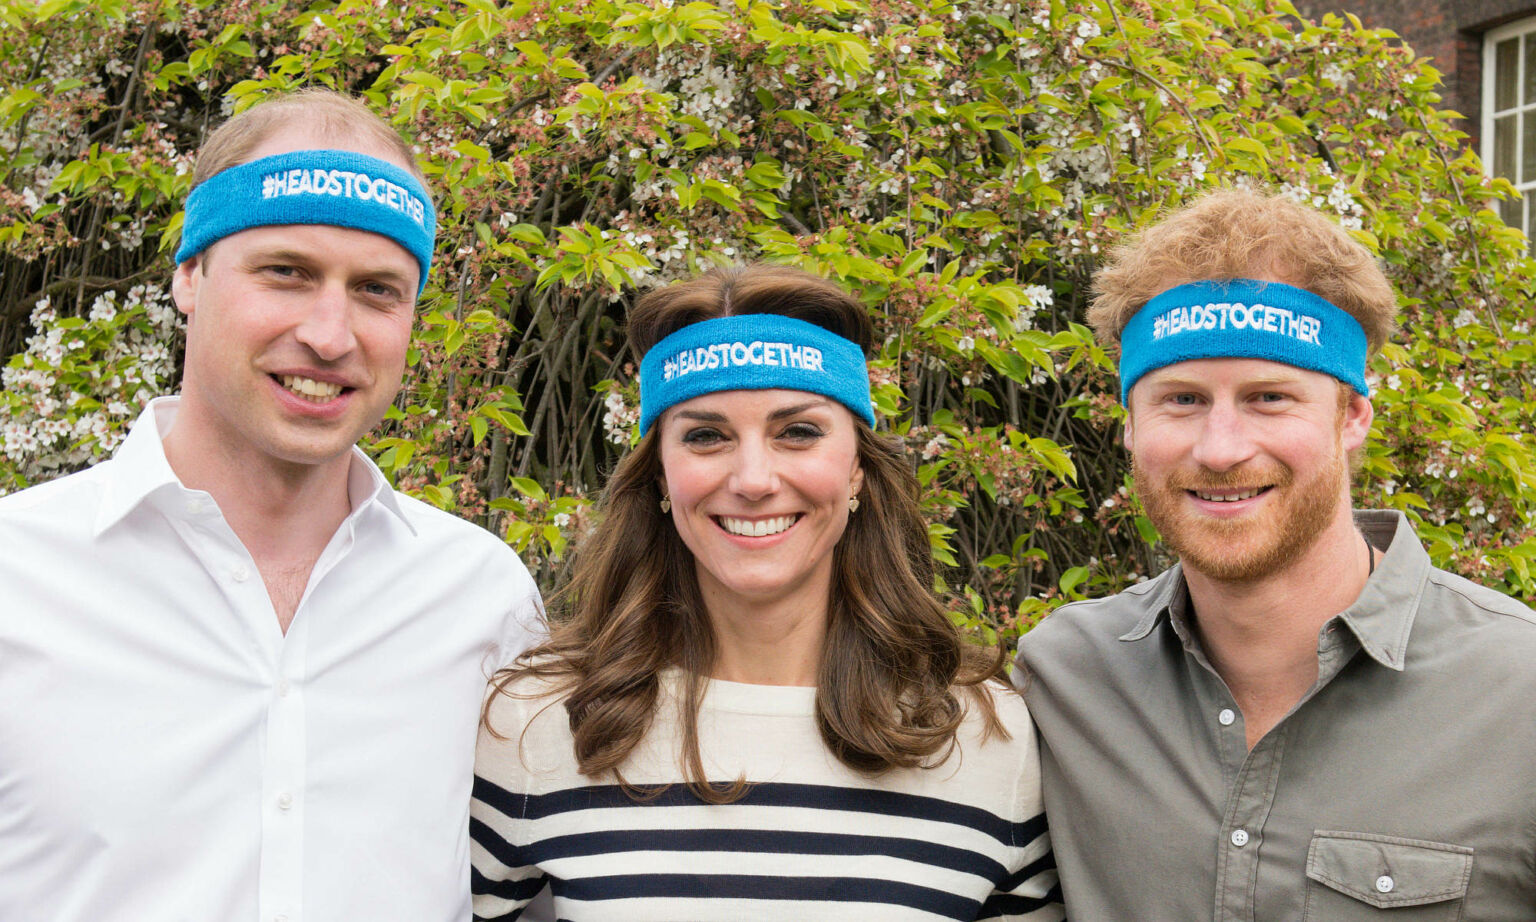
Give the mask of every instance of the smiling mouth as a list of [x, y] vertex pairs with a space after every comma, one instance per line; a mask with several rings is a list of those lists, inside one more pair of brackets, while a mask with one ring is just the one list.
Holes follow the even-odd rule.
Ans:
[[289, 392], [312, 403], [325, 403], [340, 395], [346, 388], [340, 385], [295, 375], [274, 375], [273, 377]]
[[789, 515], [756, 520], [733, 518], [721, 516], [713, 518], [721, 528], [730, 534], [747, 537], [762, 537], [774, 535], [786, 531], [797, 522], [800, 517], [798, 514]]
[[1191, 489], [1189, 493], [1202, 500], [1210, 502], [1236, 502], [1252, 498], [1269, 491], [1272, 487], [1266, 486], [1262, 487], [1242, 490], [1217, 492]]

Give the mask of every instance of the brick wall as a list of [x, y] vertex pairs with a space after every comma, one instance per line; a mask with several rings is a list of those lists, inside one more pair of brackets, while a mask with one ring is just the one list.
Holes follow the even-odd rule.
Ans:
[[1443, 76], [1442, 105], [1467, 117], [1460, 127], [1471, 135], [1470, 144], [1476, 151], [1480, 126], [1482, 79], [1482, 34], [1491, 28], [1518, 19], [1536, 15], [1536, 0], [1342, 0], [1295, 0], [1295, 6], [1303, 15], [1316, 19], [1326, 12], [1353, 12], [1366, 26], [1393, 30], [1420, 56], [1428, 56]]

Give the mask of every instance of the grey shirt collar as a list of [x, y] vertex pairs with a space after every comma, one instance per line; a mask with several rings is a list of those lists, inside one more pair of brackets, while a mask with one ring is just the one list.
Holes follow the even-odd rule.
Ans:
[[[1431, 567], [1430, 560], [1405, 516], [1395, 510], [1354, 511], [1354, 522], [1374, 547], [1386, 551], [1358, 598], [1327, 625], [1343, 622], [1372, 660], [1400, 672], [1406, 660], [1409, 637]], [[1204, 661], [1205, 657], [1196, 635], [1189, 623], [1190, 607], [1187, 583], [1178, 564], [1156, 578], [1126, 591], [1131, 594], [1148, 594], [1148, 610], [1132, 630], [1118, 638], [1129, 643], [1146, 638], [1165, 619], [1187, 651]]]

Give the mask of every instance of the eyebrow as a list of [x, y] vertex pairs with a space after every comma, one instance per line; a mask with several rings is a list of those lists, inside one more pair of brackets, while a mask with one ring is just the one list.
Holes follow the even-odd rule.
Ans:
[[[1169, 376], [1161, 378], [1153, 378], [1149, 375], [1146, 381], [1155, 388], [1205, 388], [1210, 386], [1209, 379], [1199, 377], [1179, 376]], [[1239, 386], [1244, 389], [1291, 386], [1297, 383], [1298, 378], [1287, 376], [1270, 376], [1262, 378], [1248, 379], [1241, 382]]]
[[246, 254], [246, 263], [251, 264], [259, 264], [271, 261], [281, 261], [303, 263], [312, 263], [316, 261], [313, 256], [299, 251], [278, 247], [280, 248], [254, 250]]
[[[287, 248], [280, 248], [256, 250], [247, 255], [247, 265], [258, 266], [274, 261], [296, 263], [302, 265], [313, 265], [324, 262], [311, 254]], [[362, 276], [380, 281], [390, 282], [406, 285], [415, 283], [406, 273], [386, 266], [381, 266], [361, 272]]]
[[799, 415], [809, 410], [828, 405], [830, 401], [826, 399], [818, 399], [803, 403], [778, 409], [769, 414], [769, 420], [777, 420], [787, 417]]

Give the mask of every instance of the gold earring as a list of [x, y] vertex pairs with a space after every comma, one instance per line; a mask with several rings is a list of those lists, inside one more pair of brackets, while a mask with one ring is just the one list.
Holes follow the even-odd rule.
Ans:
[[659, 503], [659, 508], [663, 514], [669, 514], [671, 510], [672, 506], [669, 496], [663, 496]]
[[860, 506], [860, 500], [856, 497], [851, 497], [848, 504], [850, 513], [856, 513]]

